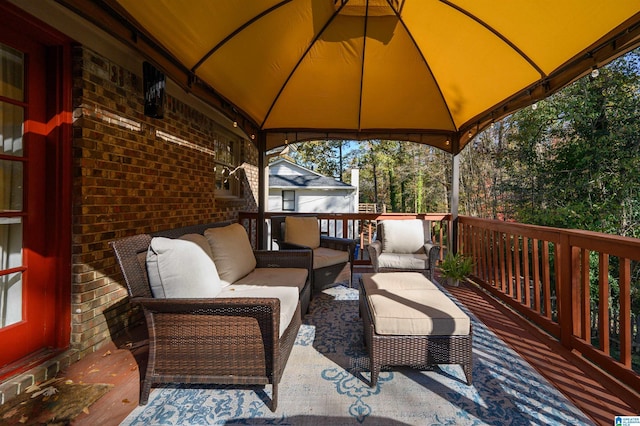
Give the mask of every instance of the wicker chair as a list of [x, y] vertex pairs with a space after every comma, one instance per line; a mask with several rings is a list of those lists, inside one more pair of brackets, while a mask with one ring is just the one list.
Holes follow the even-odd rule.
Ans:
[[[321, 235], [318, 227], [317, 232], [319, 236], [319, 247], [313, 249], [306, 245], [301, 245], [288, 241], [286, 233], [286, 216], [273, 216], [271, 219], [271, 234], [281, 250], [307, 249], [311, 251], [313, 264], [312, 285], [313, 291], [319, 291], [326, 287], [335, 283], [339, 275], [344, 271], [345, 267], [349, 266], [349, 286], [353, 276], [353, 269], [356, 241], [351, 239], [332, 237]], [[325, 253], [333, 251], [347, 253], [343, 260], [336, 263], [322, 264], [320, 267], [318, 261], [321, 255], [321, 251]], [[299, 218], [318, 218], [315, 216], [306, 214], [291, 216]]]
[[[280, 300], [275, 298], [153, 299], [146, 271], [144, 258], [153, 237], [148, 234], [141, 234], [115, 241], [111, 244], [128, 289], [132, 304], [141, 306], [145, 316], [149, 337], [149, 350], [147, 370], [141, 384], [140, 406], [147, 403], [152, 385], [160, 383], [172, 383], [272, 385], [271, 411], [276, 411], [277, 405], [278, 385], [294, 343], [301, 321], [300, 303], [286, 330], [280, 336]], [[274, 251], [255, 251], [258, 267], [306, 267], [310, 264], [309, 253], [305, 251], [282, 253]], [[201, 232], [215, 225], [209, 224], [158, 233], [154, 236], [176, 237], [191, 232]]]
[[381, 220], [377, 226], [375, 239], [368, 247], [369, 253], [374, 272], [388, 272], [415, 271], [425, 273], [429, 279], [433, 280], [435, 268], [440, 255], [440, 246], [432, 242], [431, 235], [431, 221], [415, 219], [416, 220]]

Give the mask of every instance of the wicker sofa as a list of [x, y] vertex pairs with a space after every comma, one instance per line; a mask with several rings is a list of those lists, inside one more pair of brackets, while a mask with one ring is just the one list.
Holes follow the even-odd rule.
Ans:
[[[152, 385], [160, 383], [174, 383], [272, 385], [271, 409], [275, 412], [277, 404], [278, 385], [301, 324], [301, 310], [306, 312], [310, 297], [311, 256], [307, 250], [282, 253], [275, 251], [251, 251], [255, 259], [255, 269], [234, 282], [224, 282], [230, 277], [226, 269], [230, 263], [247, 263], [248, 254], [241, 256], [227, 253], [227, 259], [221, 258], [219, 250], [213, 262], [204, 261], [207, 267], [193, 266], [194, 257], [198, 263], [208, 255], [205, 241], [211, 243], [212, 250], [217, 243], [241, 245], [249, 244], [245, 232], [242, 238], [239, 224], [210, 223], [124, 238], [111, 243], [133, 304], [141, 306], [145, 316], [149, 337], [149, 355], [146, 373], [141, 384], [140, 405], [146, 405]], [[193, 287], [189, 281], [199, 281], [198, 272], [210, 273], [211, 263], [219, 275], [221, 288], [213, 290]], [[170, 277], [166, 267], [174, 267], [176, 262], [184, 264], [175, 267], [188, 269], [179, 276]], [[177, 290], [165, 285], [173, 279], [180, 283]], [[162, 288], [154, 287], [158, 285], [158, 270], [162, 273]], [[175, 251], [165, 250], [165, 247], [177, 247]], [[294, 283], [302, 278], [302, 284]], [[167, 261], [166, 256], [175, 256]]]

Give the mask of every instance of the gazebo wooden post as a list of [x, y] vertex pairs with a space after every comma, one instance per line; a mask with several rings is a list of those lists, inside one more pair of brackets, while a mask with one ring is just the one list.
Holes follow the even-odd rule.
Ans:
[[459, 140], [457, 137], [453, 144], [452, 159], [451, 193], [450, 207], [451, 211], [451, 229], [449, 233], [450, 237], [450, 241], [449, 248], [454, 255], [458, 252], [458, 216], [459, 194], [459, 177], [460, 159], [458, 149], [459, 151]]
[[258, 249], [262, 250], [266, 248], [265, 215], [266, 196], [267, 192], [268, 178], [266, 175], [267, 171], [266, 152], [266, 132], [262, 131], [258, 131], [257, 137], [258, 159], [258, 200], [257, 241]]

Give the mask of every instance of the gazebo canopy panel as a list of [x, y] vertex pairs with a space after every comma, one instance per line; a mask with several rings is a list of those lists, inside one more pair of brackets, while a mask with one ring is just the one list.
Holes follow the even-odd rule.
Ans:
[[[267, 132], [267, 150], [298, 138], [307, 139], [311, 137], [357, 139], [385, 137], [426, 143], [456, 154], [480, 130], [495, 120], [551, 94], [585, 73], [640, 44], [640, 2], [627, 0], [265, 0], [246, 1], [230, 0], [106, 0], [100, 7], [109, 8], [137, 32], [134, 44], [143, 36], [187, 71], [188, 85], [202, 84], [230, 105], [227, 114], [239, 116], [257, 130]], [[82, 10], [82, 0], [61, 0]]]

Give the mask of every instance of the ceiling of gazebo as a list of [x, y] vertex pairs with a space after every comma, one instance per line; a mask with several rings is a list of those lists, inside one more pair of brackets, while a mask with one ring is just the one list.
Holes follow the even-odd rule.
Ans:
[[[376, 138], [410, 140], [429, 144], [457, 154], [473, 135], [493, 121], [553, 93], [583, 74], [640, 44], [640, 2], [627, 0], [374, 0], [108, 0], [87, 6], [84, 0], [58, 0], [95, 18], [96, 10], [106, 11], [128, 30], [117, 33], [139, 49], [180, 84], [196, 93], [212, 92], [226, 115], [241, 122], [249, 132], [266, 132], [266, 150], [294, 140], [335, 138], [354, 139]], [[119, 32], [108, 20], [97, 19], [109, 30]]]

